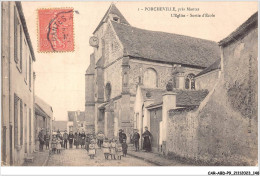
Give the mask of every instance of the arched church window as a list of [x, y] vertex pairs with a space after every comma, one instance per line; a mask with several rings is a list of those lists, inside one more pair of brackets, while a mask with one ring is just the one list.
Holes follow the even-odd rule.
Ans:
[[190, 82], [189, 84], [190, 81], [187, 77], [185, 80], [185, 89], [189, 89], [189, 88]]
[[191, 73], [192, 74], [188, 74], [185, 80], [185, 88], [188, 89], [195, 89], [195, 75]]
[[152, 87], [157, 87], [157, 73], [153, 68], [149, 68], [145, 71], [144, 76], [143, 83], [145, 87], [149, 87], [154, 88]]
[[109, 83], [107, 83], [105, 87], [105, 90], [106, 100], [110, 100], [111, 94], [111, 84]]

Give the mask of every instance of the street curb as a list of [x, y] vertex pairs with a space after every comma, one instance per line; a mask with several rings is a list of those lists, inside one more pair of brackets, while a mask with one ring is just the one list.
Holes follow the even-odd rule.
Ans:
[[50, 154], [48, 154], [48, 156], [42, 165], [42, 166], [46, 166], [46, 164], [47, 164], [50, 157]]
[[153, 164], [157, 166], [165, 166], [157, 162], [152, 161], [148, 159], [146, 159], [142, 157], [135, 155], [127, 153], [127, 155], [140, 159], [144, 160], [146, 162]]

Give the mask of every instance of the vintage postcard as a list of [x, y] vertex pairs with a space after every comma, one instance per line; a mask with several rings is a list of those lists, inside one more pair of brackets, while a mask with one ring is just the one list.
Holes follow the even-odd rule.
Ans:
[[[258, 166], [258, 1], [192, 2], [108, 2], [81, 1], [37, 2], [2, 1], [1, 6], [2, 19], [1, 23], [2, 69], [1, 75], [2, 83], [1, 156], [2, 166], [166, 166]], [[259, 172], [245, 169], [244, 174], [259, 175]], [[221, 174], [209, 169], [206, 174], [213, 175]], [[223, 174], [243, 174], [226, 170]]]

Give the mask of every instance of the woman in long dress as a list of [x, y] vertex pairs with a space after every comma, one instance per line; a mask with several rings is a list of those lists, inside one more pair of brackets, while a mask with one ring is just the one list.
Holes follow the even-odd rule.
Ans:
[[86, 138], [85, 132], [82, 132], [81, 135], [81, 148], [84, 148], [85, 142], [85, 136]]
[[145, 131], [142, 135], [142, 136], [144, 139], [143, 145], [143, 149], [147, 152], [150, 152], [151, 150], [151, 140], [152, 134], [148, 131], [148, 127], [145, 127]]
[[78, 150], [79, 140], [79, 133], [77, 131], [74, 136], [74, 144]]

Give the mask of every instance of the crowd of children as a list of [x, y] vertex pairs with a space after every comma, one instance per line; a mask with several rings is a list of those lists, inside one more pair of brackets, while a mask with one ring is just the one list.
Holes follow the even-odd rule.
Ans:
[[[109, 160], [109, 158], [112, 160], [117, 160], [115, 159], [121, 160], [122, 155], [123, 156], [126, 157], [127, 153], [127, 150], [128, 146], [125, 139], [121, 144], [119, 140], [111, 139], [113, 140], [108, 140], [108, 138], [105, 138], [101, 147], [102, 147], [103, 152], [105, 159], [105, 160]], [[88, 153], [90, 157], [90, 159], [94, 159], [94, 158], [96, 155], [96, 149], [98, 148], [98, 144], [97, 146], [95, 139], [92, 139], [89, 145], [89, 149]]]
[[[100, 142], [100, 138], [99, 141], [95, 136], [91, 135], [85, 135], [83, 139], [84, 143], [82, 142], [80, 143], [81, 147], [85, 147], [87, 151], [90, 158], [90, 159], [94, 159], [98, 148], [102, 148], [103, 153], [105, 158], [105, 160], [117, 160], [115, 159], [121, 160], [122, 156], [126, 157], [127, 153], [127, 150], [128, 146], [126, 142], [126, 139], [118, 140], [114, 139], [108, 140], [110, 139], [106, 138]], [[63, 140], [64, 140], [59, 133], [57, 135], [53, 135], [52, 138], [51, 143], [52, 153], [57, 153], [57, 154], [61, 153], [61, 149], [63, 145], [64, 148]], [[76, 139], [74, 134], [74, 143], [76, 142], [77, 144], [77, 137]], [[70, 138], [71, 132], [68, 136], [68, 139], [70, 140]], [[70, 144], [70, 148], [72, 148], [71, 143], [70, 141], [69, 141]], [[76, 148], [78, 148], [78, 145], [76, 145]]]

